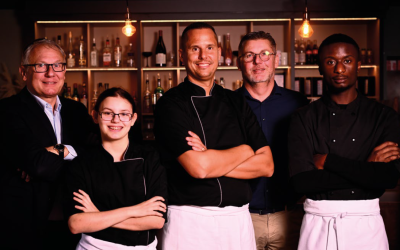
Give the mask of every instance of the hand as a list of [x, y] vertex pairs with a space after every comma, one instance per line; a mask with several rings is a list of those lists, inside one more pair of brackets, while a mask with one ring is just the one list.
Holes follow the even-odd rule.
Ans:
[[[58, 151], [55, 149], [54, 150], [54, 146], [51, 146], [44, 148], [49, 152], [53, 153], [57, 155], [59, 155]], [[64, 159], [69, 153], [69, 151], [67, 147], [64, 147]]]
[[130, 217], [134, 217], [157, 216], [161, 217], [163, 216], [161, 212], [166, 212], [166, 206], [164, 202], [164, 198], [160, 196], [156, 196], [152, 198], [137, 205], [129, 207], [131, 208], [129, 214]]
[[322, 170], [324, 169], [324, 164], [326, 160], [327, 154], [316, 154], [313, 156], [315, 167], [316, 165], [317, 169]]
[[76, 206], [74, 207], [86, 213], [87, 212], [99, 212], [99, 211], [95, 205], [94, 205], [89, 196], [89, 195], [82, 190], [78, 189], [79, 193], [75, 192], [72, 193], [76, 196], [72, 198], [83, 206], [74, 205]]
[[194, 151], [202, 152], [207, 150], [206, 146], [202, 143], [201, 139], [194, 133], [190, 131], [188, 131], [190, 137], [186, 137], [187, 142], [188, 140], [188, 145], [191, 146]]
[[383, 162], [387, 163], [400, 158], [400, 149], [398, 146], [398, 144], [393, 142], [387, 141], [376, 147], [375, 147], [370, 155], [367, 160], [369, 162]]
[[[21, 178], [22, 179], [26, 180], [24, 181], [26, 182], [28, 182], [33, 178], [31, 177], [26, 173], [28, 172], [22, 171]], [[17, 171], [19, 172], [22, 170], [18, 168]]]

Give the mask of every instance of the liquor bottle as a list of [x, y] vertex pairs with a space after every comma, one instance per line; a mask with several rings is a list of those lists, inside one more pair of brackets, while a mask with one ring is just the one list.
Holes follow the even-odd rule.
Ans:
[[172, 83], [172, 78], [171, 73], [169, 73], [168, 82], [168, 86], [167, 90], [171, 89], [172, 87], [173, 81]]
[[143, 112], [146, 113], [150, 113], [151, 111], [151, 93], [149, 87], [149, 78], [147, 73], [146, 76], [146, 89], [144, 95], [144, 100], [143, 98], [144, 104], [144, 108]]
[[120, 44], [120, 40], [118, 36], [116, 39], [116, 44], [114, 48], [114, 57], [115, 67], [121, 67], [122, 65], [122, 46]]
[[160, 97], [164, 94], [164, 91], [162, 87], [161, 86], [161, 80], [160, 75], [161, 74], [157, 73], [157, 86], [154, 92], [156, 94], [157, 100], [158, 101]]
[[71, 87], [67, 87], [67, 94], [66, 98], [68, 99], [72, 99], [71, 96]]
[[224, 79], [222, 76], [220, 79], [220, 84], [219, 82], [220, 86], [222, 86], [224, 88], [225, 88], [225, 84]]
[[306, 62], [305, 45], [303, 39], [300, 41], [299, 48], [299, 65], [305, 65], [306, 63]]
[[155, 111], [156, 105], [158, 99], [157, 98], [157, 94], [153, 94], [152, 97], [152, 105], [153, 113]]
[[98, 97], [98, 91], [96, 87], [95, 85], [93, 95], [91, 102], [91, 108], [93, 109], [97, 101]]
[[129, 43], [129, 49], [127, 53], [127, 67], [135, 67], [134, 52], [133, 48], [132, 43]]
[[295, 40], [294, 45], [294, 55], [295, 65], [298, 65], [299, 63], [299, 42], [296, 38]]
[[109, 89], [109, 83], [105, 83], [104, 86], [104, 91], [108, 89]]
[[312, 64], [312, 56], [313, 52], [312, 50], [311, 41], [309, 40], [307, 40], [306, 53], [306, 64], [308, 65]]
[[82, 94], [80, 99], [81, 103], [85, 105], [86, 109], [87, 107], [88, 101], [87, 97], [86, 84], [87, 83], [83, 83], [82, 86]]
[[86, 63], [87, 61], [86, 56], [86, 52], [85, 43], [83, 39], [83, 35], [81, 35], [80, 39], [79, 52], [79, 56], [78, 65], [81, 67], [86, 67]]
[[105, 47], [103, 50], [103, 65], [104, 67], [108, 67], [111, 66], [111, 56], [112, 58], [111, 53], [110, 42], [108, 38], [108, 35], [107, 37]]
[[231, 66], [233, 61], [232, 48], [231, 50], [230, 39], [230, 35], [228, 32], [226, 35], [225, 51], [224, 55], [225, 65], [227, 66]]
[[162, 30], [159, 30], [159, 38], [157, 44], [155, 53], [156, 57], [156, 66], [159, 67], [166, 67], [166, 49], [163, 40], [163, 35]]
[[312, 57], [312, 64], [317, 64], [318, 62], [318, 49], [317, 40], [314, 40], [313, 42]]
[[98, 51], [97, 53], [95, 38], [93, 38], [93, 41], [91, 55], [91, 67], [98, 67]]
[[63, 91], [62, 96], [65, 98], [67, 98], [68, 94], [67, 95], [68, 91], [67, 82], [64, 82]]
[[67, 67], [75, 67], [75, 55], [73, 51], [72, 40], [72, 33], [70, 30], [69, 35], [69, 42], [68, 46], [69, 50], [68, 49], [67, 63]]
[[73, 86], [73, 95], [72, 93], [71, 99], [76, 100], [74, 101], [79, 101], [78, 89], [77, 88], [77, 83], [74, 83]]
[[57, 38], [57, 43], [62, 49], [61, 39], [61, 35], [58, 35]]
[[370, 65], [373, 64], [373, 60], [372, 51], [371, 49], [367, 49], [367, 56], [366, 63]]
[[367, 63], [366, 49], [364, 48], [362, 48], [361, 51], [360, 56], [361, 64], [364, 65]]
[[218, 63], [219, 66], [223, 66], [224, 64], [224, 52], [222, 44], [221, 40], [222, 42], [221, 36], [218, 36], [218, 46], [221, 50], [221, 56]]
[[99, 82], [98, 85], [97, 90], [97, 94], [100, 95], [104, 90], [102, 82]]

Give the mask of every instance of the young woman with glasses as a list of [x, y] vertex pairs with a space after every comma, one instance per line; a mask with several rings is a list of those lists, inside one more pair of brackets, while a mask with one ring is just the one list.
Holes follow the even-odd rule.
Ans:
[[137, 119], [134, 100], [129, 93], [119, 88], [112, 88], [104, 91], [99, 97], [92, 113], [93, 119], [99, 126], [101, 134], [102, 144], [83, 155], [78, 156], [74, 161], [72, 167], [68, 170], [67, 179], [70, 203], [69, 210], [71, 215], [68, 222], [71, 232], [75, 234], [82, 233], [82, 237], [76, 249], [156, 249], [157, 242], [154, 229], [162, 228], [165, 222], [166, 210], [166, 200], [167, 186], [164, 168], [160, 164], [159, 157], [156, 151], [149, 147], [134, 145], [129, 141], [128, 132]]

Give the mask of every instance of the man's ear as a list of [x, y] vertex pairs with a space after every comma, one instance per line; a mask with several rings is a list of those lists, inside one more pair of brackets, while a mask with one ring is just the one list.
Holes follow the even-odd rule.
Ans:
[[19, 68], [19, 72], [21, 75], [23, 80], [26, 81], [27, 77], [26, 79], [26, 68], [24, 66], [20, 66]]

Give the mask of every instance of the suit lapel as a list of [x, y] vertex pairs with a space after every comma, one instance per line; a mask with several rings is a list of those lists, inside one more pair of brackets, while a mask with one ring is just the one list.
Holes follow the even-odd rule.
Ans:
[[57, 142], [56, 136], [54, 130], [47, 116], [41, 107], [37, 102], [34, 97], [30, 94], [26, 87], [19, 94], [23, 104], [23, 108], [22, 113], [27, 121], [28, 126], [30, 126], [32, 130], [39, 135], [42, 135], [50, 138], [54, 146]]

